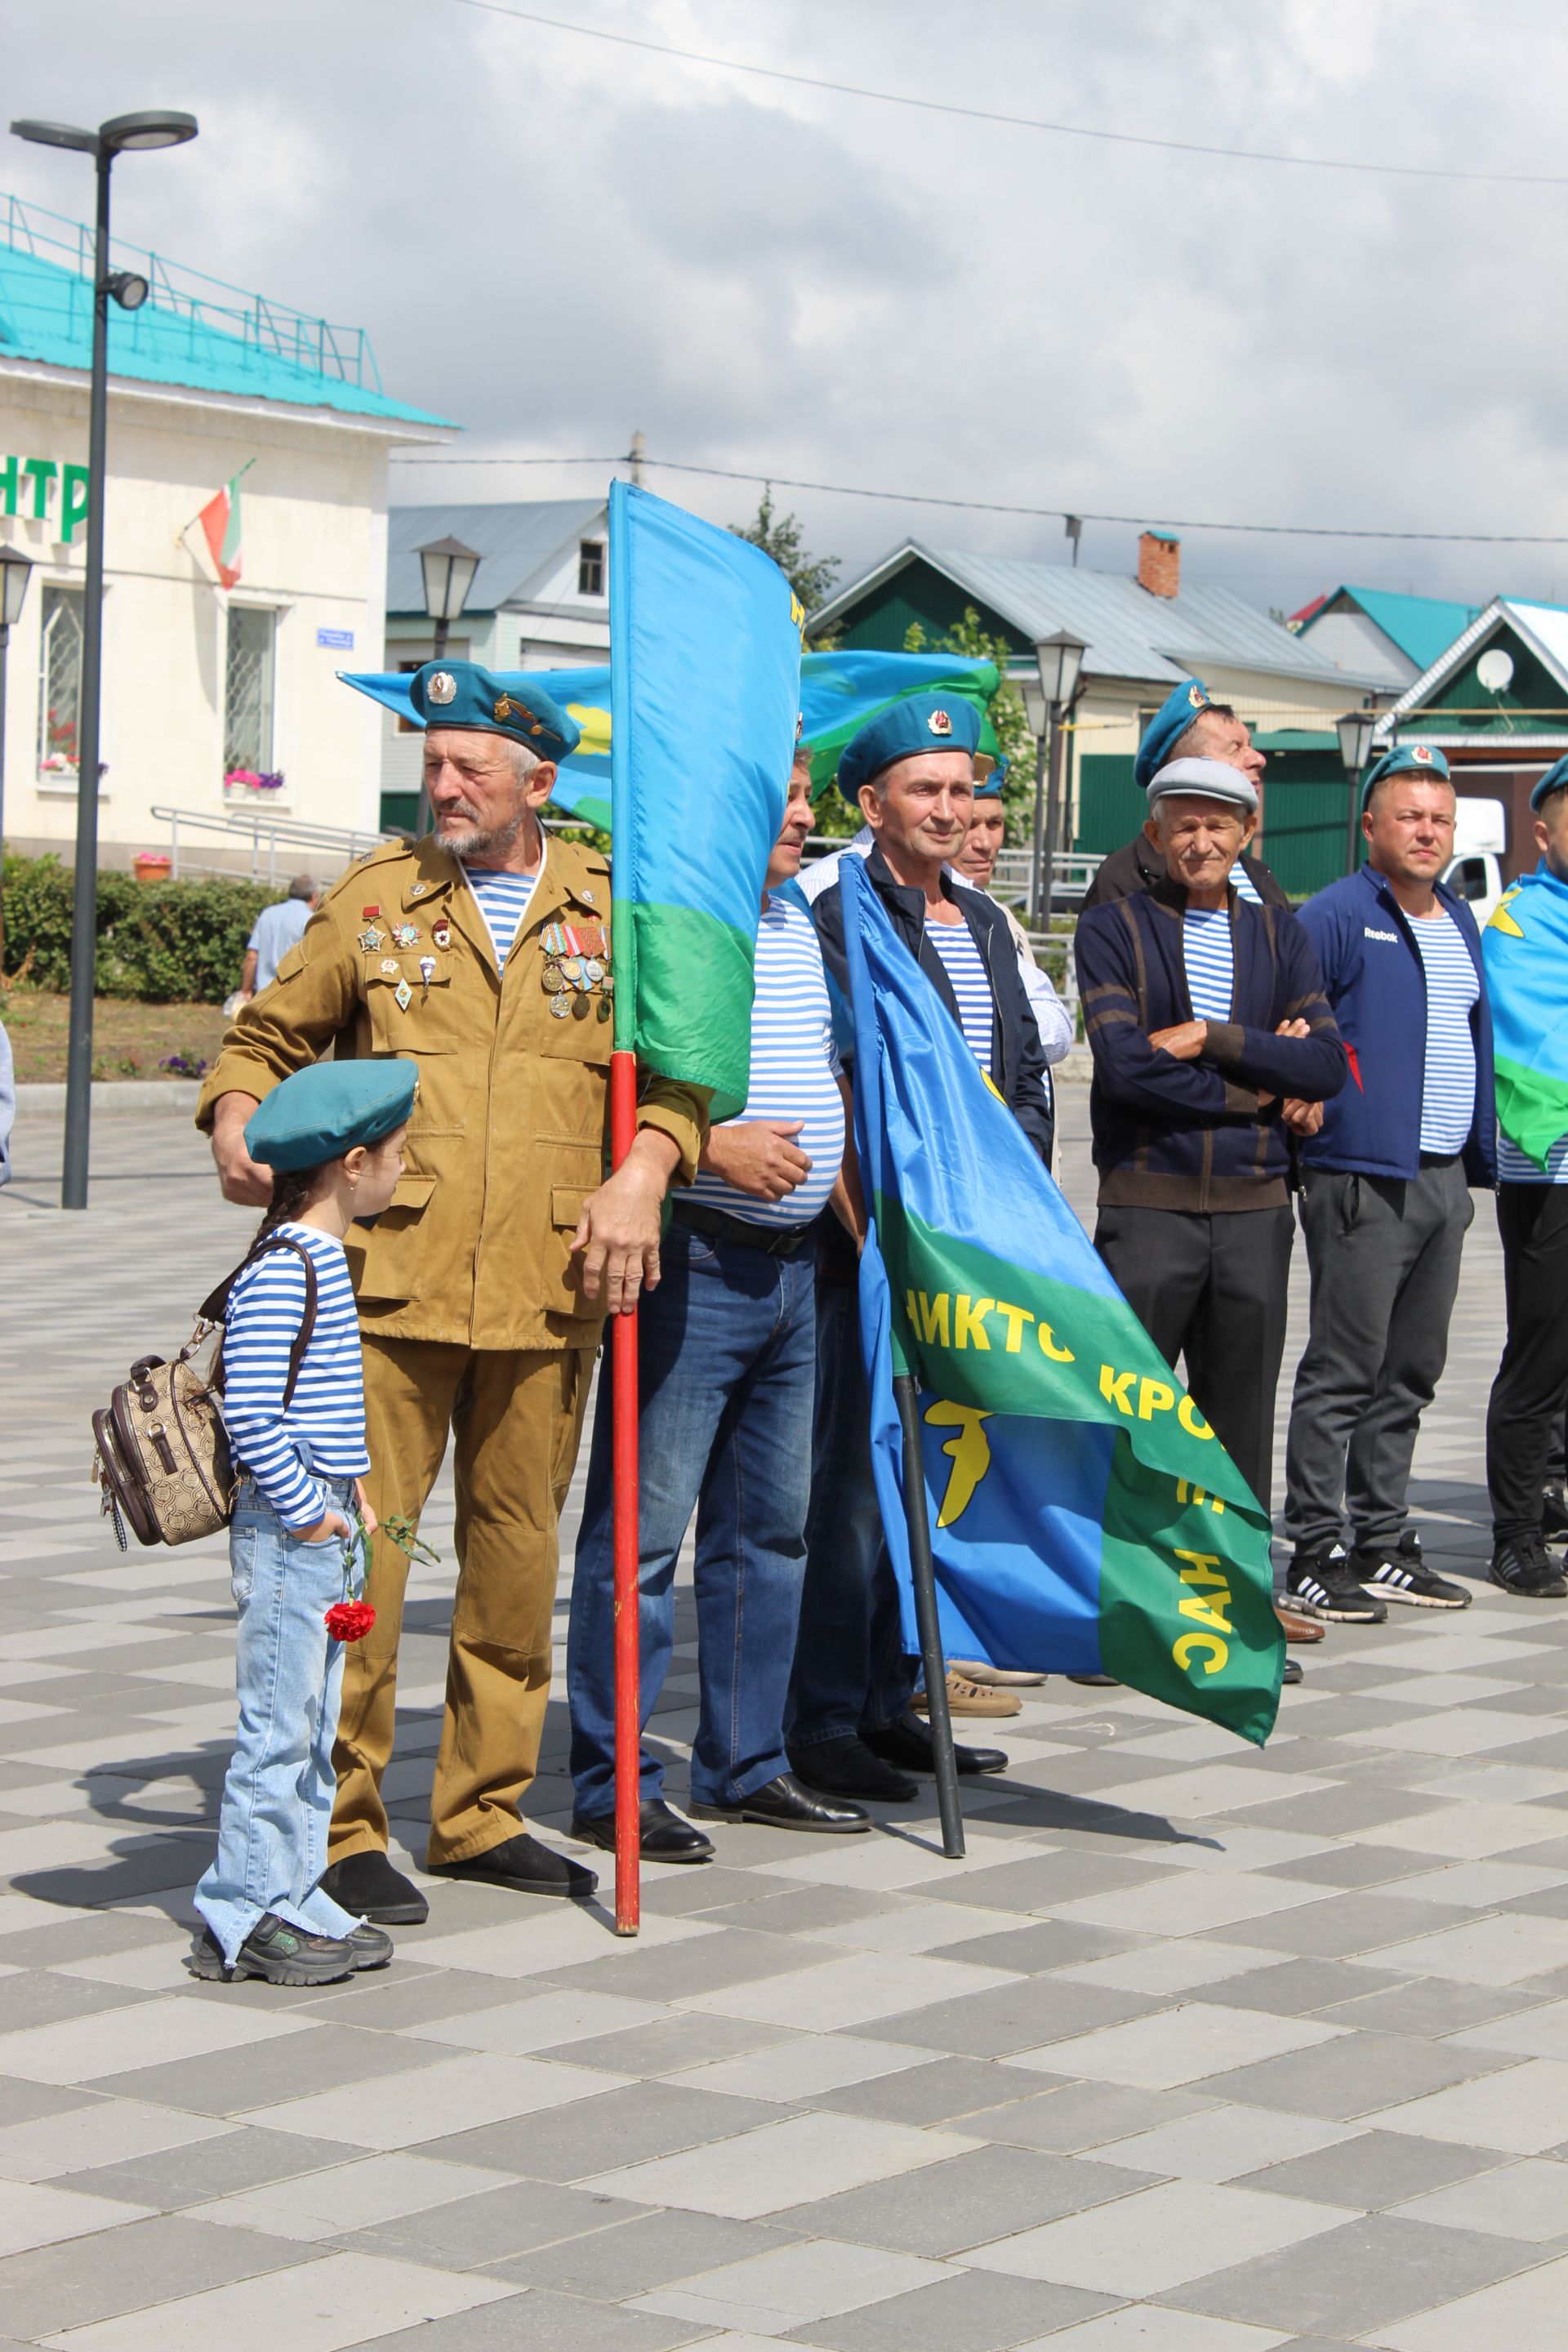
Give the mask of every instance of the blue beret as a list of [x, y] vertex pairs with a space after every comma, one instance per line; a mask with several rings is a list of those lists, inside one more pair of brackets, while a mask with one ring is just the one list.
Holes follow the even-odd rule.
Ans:
[[1546, 771], [1531, 790], [1529, 802], [1532, 812], [1539, 813], [1546, 798], [1552, 793], [1568, 787], [1568, 754]]
[[998, 756], [984, 779], [977, 777], [974, 788], [975, 799], [1000, 796], [1009, 771], [1009, 762], [1005, 754]]
[[313, 1169], [339, 1158], [356, 1146], [374, 1146], [408, 1120], [417, 1087], [417, 1067], [410, 1059], [383, 1058], [319, 1061], [286, 1077], [262, 1101], [244, 1129], [246, 1147], [252, 1159], [284, 1173]]
[[522, 744], [542, 760], [558, 761], [577, 749], [582, 730], [543, 688], [530, 686], [525, 694], [503, 685], [480, 665], [463, 661], [437, 661], [426, 664], [409, 680], [408, 695], [419, 724], [499, 733]]
[[1157, 771], [1168, 762], [1176, 743], [1203, 711], [1214, 706], [1202, 680], [1194, 676], [1183, 681], [1166, 699], [1149, 724], [1136, 752], [1134, 776], [1139, 789], [1145, 791]]
[[1384, 779], [1404, 773], [1414, 772], [1436, 781], [1450, 782], [1448, 764], [1441, 751], [1421, 742], [1397, 747], [1384, 754], [1371, 770], [1363, 786], [1362, 809], [1367, 809], [1373, 786]]
[[979, 746], [983, 719], [977, 707], [962, 695], [927, 695], [910, 696], [883, 709], [853, 737], [841, 756], [837, 774], [838, 786], [845, 799], [858, 810], [859, 789], [898, 761], [933, 751], [958, 751], [973, 755]]

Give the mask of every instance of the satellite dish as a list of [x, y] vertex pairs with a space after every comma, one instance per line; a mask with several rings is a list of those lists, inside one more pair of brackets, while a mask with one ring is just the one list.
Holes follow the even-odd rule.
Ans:
[[1477, 666], [1477, 677], [1483, 688], [1494, 694], [1501, 694], [1510, 686], [1514, 674], [1514, 663], [1510, 654], [1500, 647], [1492, 647], [1481, 655]]

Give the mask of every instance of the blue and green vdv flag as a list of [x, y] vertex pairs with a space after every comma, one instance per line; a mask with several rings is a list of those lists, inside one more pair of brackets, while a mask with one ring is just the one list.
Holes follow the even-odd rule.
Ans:
[[935, 990], [894, 932], [858, 858], [840, 867], [855, 1032], [855, 1129], [872, 1231], [861, 1259], [860, 1298], [879, 1496], [903, 1602], [906, 1649], [917, 1651], [903, 1498], [904, 1457], [892, 1379], [909, 1373], [915, 1381], [944, 1653], [1025, 1671], [1100, 1672], [1262, 1744], [1275, 1722], [1285, 1653], [1273, 1605], [1268, 1517], [1131, 1309], [1014, 1118], [984, 1077]]
[[711, 1089], [713, 1118], [732, 1117], [747, 1100], [755, 942], [767, 864], [783, 820], [798, 716], [801, 608], [781, 570], [755, 546], [633, 485], [614, 482], [609, 499], [613, 952], [616, 976], [615, 1045], [659, 1075]]
[[1483, 932], [1482, 946], [1494, 1034], [1496, 1111], [1500, 1130], [1545, 1174], [1552, 1146], [1568, 1131], [1568, 887], [1542, 863], [1535, 873], [1504, 894]]

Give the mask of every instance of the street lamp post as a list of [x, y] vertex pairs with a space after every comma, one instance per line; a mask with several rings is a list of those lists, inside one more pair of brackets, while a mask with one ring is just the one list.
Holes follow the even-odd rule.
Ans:
[[78, 751], [78, 796], [71, 950], [71, 976], [62, 1206], [70, 1211], [87, 1206], [95, 982], [101, 646], [107, 408], [108, 306], [111, 298], [123, 308], [136, 309], [148, 296], [145, 278], [110, 268], [110, 169], [117, 154], [183, 144], [198, 134], [195, 116], [159, 110], [115, 117], [92, 131], [34, 119], [13, 121], [11, 131], [26, 142], [90, 154], [96, 166], [96, 229], [89, 419], [86, 570]]
[[[433, 658], [440, 659], [447, 650], [450, 625], [461, 615], [481, 560], [479, 554], [451, 535], [418, 549], [426, 613], [433, 624]], [[427, 797], [422, 778], [416, 816], [416, 834], [424, 835], [429, 815]]]
[[1034, 835], [1029, 911], [1032, 929], [1049, 929], [1054, 891], [1054, 859], [1060, 820], [1066, 742], [1065, 716], [1077, 695], [1086, 645], [1064, 629], [1036, 644], [1037, 677], [1020, 679], [1029, 725], [1037, 739], [1037, 761]]
[[33, 566], [31, 559], [19, 550], [0, 544], [0, 982], [4, 975], [4, 905], [3, 895], [4, 803], [7, 672], [10, 629], [21, 614]]
[[1371, 757], [1373, 737], [1379, 716], [1375, 711], [1364, 709], [1351, 711], [1335, 721], [1342, 761], [1346, 774], [1349, 801], [1346, 845], [1347, 875], [1354, 874], [1358, 866], [1359, 803], [1358, 782]]

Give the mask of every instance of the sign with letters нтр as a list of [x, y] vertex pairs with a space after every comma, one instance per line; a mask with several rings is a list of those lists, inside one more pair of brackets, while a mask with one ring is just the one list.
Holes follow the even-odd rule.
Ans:
[[59, 487], [58, 538], [69, 545], [87, 518], [89, 470], [87, 465], [58, 462], [50, 458], [10, 457], [0, 461], [0, 514], [42, 522], [47, 520], [56, 482]]

